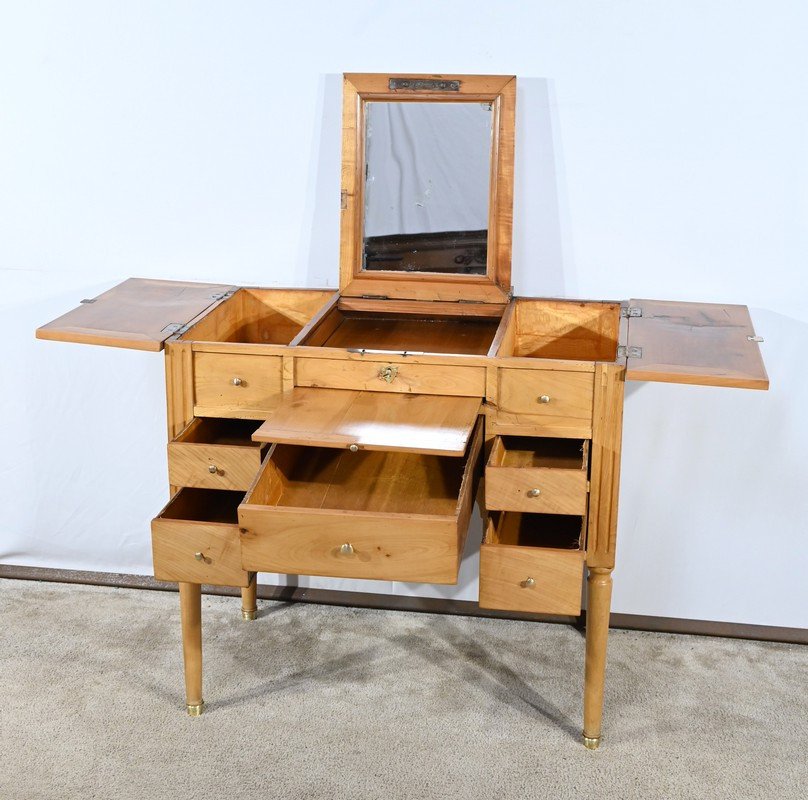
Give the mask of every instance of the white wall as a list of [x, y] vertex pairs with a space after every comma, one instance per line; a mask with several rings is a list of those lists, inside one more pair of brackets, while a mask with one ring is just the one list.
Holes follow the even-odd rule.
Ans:
[[[519, 293], [614, 299], [640, 297], [748, 303], [761, 336], [772, 383], [771, 392], [632, 384], [627, 399], [619, 543], [614, 600], [615, 611], [789, 626], [808, 626], [807, 548], [808, 370], [808, 224], [808, 12], [802, 2], [503, 2], [470, 6], [467, 2], [213, 3], [166, 2], [6, 3], [0, 12], [0, 267], [2, 271], [3, 357], [0, 563], [150, 573], [149, 519], [165, 501], [163, 365], [158, 355], [34, 341], [34, 327], [130, 275], [267, 285], [333, 286], [337, 283], [340, 79], [341, 71], [512, 73], [519, 75], [514, 280]], [[457, 590], [378, 584], [377, 590], [475, 597], [475, 555], [469, 554]]]

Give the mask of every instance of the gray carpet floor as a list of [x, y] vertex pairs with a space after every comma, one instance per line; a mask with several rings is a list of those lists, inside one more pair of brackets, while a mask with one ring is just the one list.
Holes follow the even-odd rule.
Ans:
[[412, 800], [464, 798], [803, 798], [808, 790], [808, 647], [622, 631], [611, 632], [603, 746], [589, 752], [580, 744], [583, 638], [575, 629], [557, 625], [263, 602], [256, 622], [242, 622], [237, 598], [203, 597], [206, 714], [189, 719], [183, 708], [178, 595], [171, 593], [0, 580], [0, 796], [1, 800], [201, 798], [221, 800], [244, 797]]

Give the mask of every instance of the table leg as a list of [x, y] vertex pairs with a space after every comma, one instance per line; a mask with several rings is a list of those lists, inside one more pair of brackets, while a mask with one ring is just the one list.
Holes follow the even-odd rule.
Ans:
[[611, 569], [596, 567], [589, 569], [588, 582], [588, 599], [586, 621], [586, 642], [583, 743], [588, 749], [597, 749], [600, 744], [607, 645], [612, 587]]
[[242, 607], [241, 611], [243, 620], [255, 620], [257, 613], [257, 573], [254, 573], [250, 582], [249, 586], [241, 589], [242, 601]]
[[184, 667], [187, 711], [190, 716], [198, 716], [203, 712], [204, 702], [202, 698], [202, 641], [201, 618], [201, 585], [192, 583], [180, 582], [179, 587], [181, 614]]

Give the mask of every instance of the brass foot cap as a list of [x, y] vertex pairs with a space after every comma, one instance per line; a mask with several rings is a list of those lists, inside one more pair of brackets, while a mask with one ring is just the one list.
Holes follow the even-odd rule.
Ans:
[[200, 704], [187, 704], [187, 711], [189, 715], [193, 717], [197, 717], [201, 715], [204, 709], [204, 701], [200, 701]]
[[257, 610], [248, 610], [242, 609], [241, 613], [243, 620], [256, 620]]
[[588, 737], [585, 735], [582, 736], [584, 746], [588, 749], [593, 750], [598, 749], [601, 742], [601, 737]]

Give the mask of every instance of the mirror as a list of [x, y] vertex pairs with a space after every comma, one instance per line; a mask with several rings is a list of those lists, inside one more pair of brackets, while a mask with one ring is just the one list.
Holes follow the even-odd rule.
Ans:
[[362, 269], [366, 271], [411, 272], [469, 275], [487, 275], [493, 117], [492, 102], [389, 102], [369, 101], [365, 107], [364, 229], [363, 234]]

